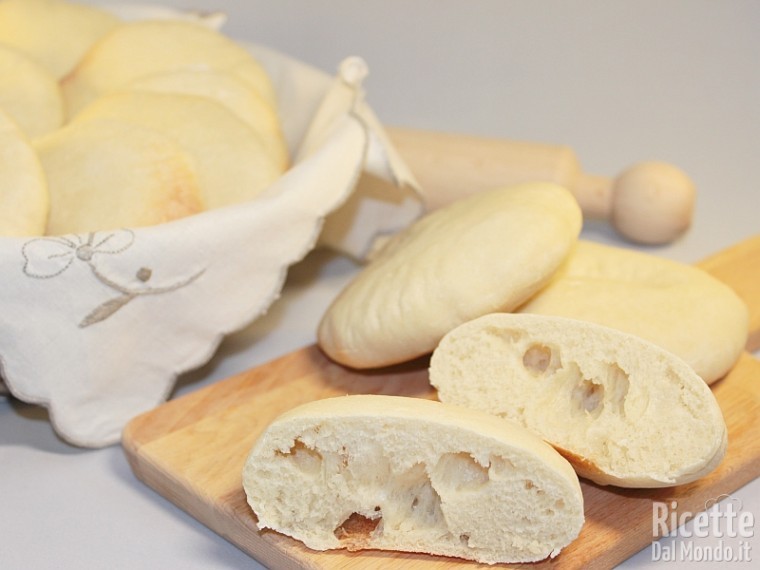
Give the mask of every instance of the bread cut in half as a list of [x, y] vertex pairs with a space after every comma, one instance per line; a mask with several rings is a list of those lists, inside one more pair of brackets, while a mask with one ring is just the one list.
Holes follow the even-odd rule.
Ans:
[[745, 303], [731, 288], [700, 268], [641, 252], [579, 240], [566, 261], [554, 275], [547, 285], [516, 311], [526, 313], [561, 316], [592, 322], [624, 331], [649, 340], [682, 358], [709, 384], [724, 376], [738, 360], [746, 344], [749, 327], [749, 312]]
[[728, 436], [722, 413], [710, 389], [694, 371], [678, 357], [639, 337], [587, 322], [558, 317], [506, 313], [488, 315], [465, 324], [447, 334], [431, 356], [430, 379], [441, 401], [469, 407], [517, 422], [545, 439], [570, 460], [579, 474], [599, 484], [626, 487], [666, 487], [693, 481], [712, 471], [724, 457]]
[[577, 201], [567, 189], [551, 183], [528, 183], [481, 192], [428, 214], [392, 238], [378, 254], [340, 294], [326, 311], [318, 330], [319, 345], [334, 361], [356, 368], [370, 368], [400, 363], [430, 353], [449, 330], [473, 318], [496, 311], [510, 311], [524, 302], [546, 284], [571, 251], [581, 229], [582, 217]]
[[578, 479], [570, 464], [542, 440], [518, 426], [481, 412], [421, 399], [396, 396], [360, 395], [319, 400], [288, 411], [270, 424], [255, 443], [244, 467], [243, 484], [260, 529], [272, 529], [298, 539], [311, 549], [381, 549], [451, 556], [489, 563], [538, 561], [553, 556], [577, 537], [584, 522], [583, 501]]

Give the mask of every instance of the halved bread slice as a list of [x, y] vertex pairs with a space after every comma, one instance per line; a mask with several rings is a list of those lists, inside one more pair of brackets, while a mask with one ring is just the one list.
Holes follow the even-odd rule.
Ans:
[[43, 235], [48, 214], [49, 200], [46, 178], [38, 157], [30, 142], [16, 123], [0, 108], [0, 236], [12, 236], [21, 237]]
[[504, 313], [487, 315], [458, 327], [445, 336], [431, 357], [430, 379], [441, 401], [480, 410], [519, 423], [545, 439], [569, 459], [579, 474], [599, 484], [626, 487], [665, 487], [694, 481], [712, 471], [726, 454], [727, 428], [716, 399], [704, 381], [680, 358], [639, 337], [591, 323], [559, 317]]
[[62, 95], [57, 81], [49, 71], [33, 60], [16, 50], [0, 44], [0, 109], [4, 110], [30, 138], [40, 136], [61, 126], [64, 116]]
[[66, 0], [1, 0], [0, 5], [0, 43], [16, 48], [42, 65], [51, 72], [56, 79], [60, 79], [71, 70], [95, 41], [120, 24], [120, 20], [112, 14], [92, 6]]
[[136, 79], [161, 72], [208, 68], [231, 73], [258, 92], [269, 105], [276, 108], [276, 96], [267, 72], [247, 50], [228, 37], [199, 23], [176, 20], [146, 20], [122, 24], [113, 30], [94, 45], [62, 83], [69, 117], [74, 115], [97, 97], [123, 88]]
[[362, 395], [331, 398], [302, 405], [276, 418], [258, 438], [244, 466], [243, 482], [249, 503], [258, 518], [258, 525], [292, 536], [313, 549], [375, 549], [430, 553], [491, 563], [535, 561], [554, 556], [578, 536], [584, 520], [583, 499], [576, 473], [562, 457], [540, 439], [516, 425], [483, 413], [427, 400], [394, 396]]
[[192, 161], [168, 136], [131, 124], [110, 119], [72, 123], [34, 142], [45, 172], [50, 190], [51, 207], [46, 234], [57, 235], [152, 225], [166, 222], [203, 211], [204, 207]]
[[276, 165], [260, 135], [221, 104], [207, 98], [193, 95], [139, 91], [133, 90], [101, 97], [81, 113], [73, 123], [81, 123], [107, 119], [125, 122], [166, 135], [185, 152], [192, 162], [206, 208], [216, 208], [249, 200], [257, 196], [281, 176], [282, 170]]

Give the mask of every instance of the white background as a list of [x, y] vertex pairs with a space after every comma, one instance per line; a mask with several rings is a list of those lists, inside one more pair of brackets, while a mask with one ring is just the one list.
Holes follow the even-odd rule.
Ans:
[[[361, 2], [174, 0], [165, 5], [227, 11], [229, 35], [268, 45], [331, 73], [346, 55], [361, 55], [372, 71], [365, 85], [370, 103], [385, 124], [573, 146], [587, 171], [610, 176], [644, 158], [671, 161], [689, 174], [699, 188], [694, 227], [673, 245], [647, 249], [652, 253], [691, 263], [760, 231], [760, 185], [757, 168], [760, 157], [760, 3], [752, 1], [676, 0], [580, 1], [422, 1], [376, 0]], [[258, 567], [249, 557], [134, 479], [119, 446], [96, 451], [71, 448], [54, 435], [43, 410], [14, 401], [0, 401], [0, 566], [9, 569], [71, 569], [130, 568], [237, 569]], [[316, 323], [332, 298], [357, 270], [349, 260], [319, 253], [292, 269], [285, 294], [267, 316], [227, 340], [213, 362], [181, 380], [178, 394], [186, 393], [312, 342]], [[733, 495], [760, 519], [760, 482], [756, 481]], [[652, 563], [651, 547], [624, 563], [622, 568], [678, 568], [677, 562]], [[602, 224], [589, 224], [584, 237], [627, 246]], [[760, 539], [750, 539], [755, 561], [760, 560]], [[715, 536], [694, 544], [717, 544]], [[709, 568], [710, 564], [686, 564], [682, 567]]]

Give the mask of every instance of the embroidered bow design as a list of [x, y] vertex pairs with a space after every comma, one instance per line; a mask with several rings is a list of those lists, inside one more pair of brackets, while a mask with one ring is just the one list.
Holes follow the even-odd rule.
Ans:
[[99, 271], [95, 261], [99, 255], [118, 255], [131, 247], [135, 239], [134, 231], [127, 229], [110, 232], [92, 232], [85, 235], [76, 235], [36, 238], [26, 242], [21, 249], [24, 260], [23, 272], [29, 277], [39, 279], [50, 279], [61, 275], [75, 262], [85, 263], [98, 281], [117, 292], [117, 296], [105, 301], [85, 316], [79, 324], [80, 329], [103, 321], [138, 297], [168, 293], [184, 287], [198, 279], [205, 271], [201, 270], [190, 276], [167, 285], [154, 287], [147, 284], [152, 275], [152, 269], [141, 266], [134, 275], [141, 285], [135, 287], [121, 284], [107, 277]]

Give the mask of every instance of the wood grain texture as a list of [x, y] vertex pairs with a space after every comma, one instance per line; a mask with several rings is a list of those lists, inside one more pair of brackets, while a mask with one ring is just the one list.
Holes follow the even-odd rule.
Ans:
[[[173, 401], [134, 419], [124, 431], [123, 445], [132, 468], [137, 477], [172, 502], [270, 568], [349, 569], [407, 568], [416, 570], [478, 567], [475, 563], [446, 558], [391, 552], [365, 551], [360, 553], [310, 551], [297, 541], [270, 531], [260, 533], [242, 490], [241, 470], [255, 438], [276, 415], [297, 405], [315, 399], [346, 394], [371, 393], [436, 398], [427, 378], [427, 361], [423, 359], [406, 365], [372, 372], [352, 371], [329, 361], [316, 346], [312, 345]], [[679, 512], [704, 510], [706, 501], [734, 491], [760, 475], [760, 375], [760, 362], [746, 352], [729, 374], [711, 386], [727, 421], [730, 444], [724, 461], [713, 473], [695, 483], [657, 490], [631, 490], [602, 487], [583, 481], [586, 522], [580, 537], [553, 560], [535, 564], [513, 566], [537, 569], [610, 568], [652, 543], [652, 503], [678, 500]], [[706, 260], [699, 265], [736, 289], [750, 307], [752, 314], [750, 348], [756, 350], [760, 332], [760, 235]]]

